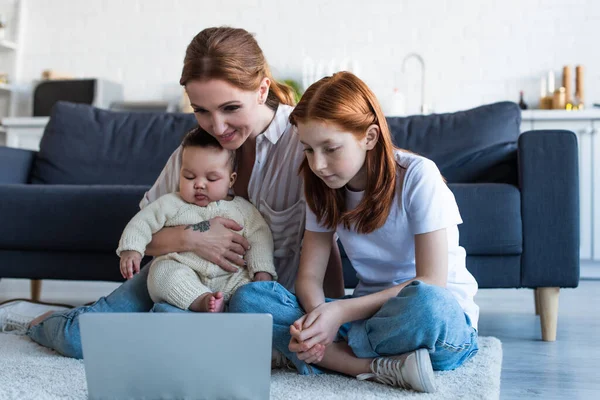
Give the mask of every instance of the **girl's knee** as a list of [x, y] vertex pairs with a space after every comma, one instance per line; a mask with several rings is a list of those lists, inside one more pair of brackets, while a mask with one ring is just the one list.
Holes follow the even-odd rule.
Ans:
[[440, 294], [447, 289], [435, 285], [429, 284], [425, 282], [419, 280], [415, 280], [406, 286], [398, 293], [397, 297], [411, 298], [416, 297], [436, 297], [440, 295]]
[[261, 281], [257, 282], [251, 282], [240, 287], [235, 292], [230, 298], [229, 307], [230, 312], [243, 313], [250, 313], [248, 312], [258, 313], [262, 312], [266, 304], [271, 303], [277, 297], [276, 294], [282, 290], [286, 290], [281, 285], [273, 281]]
[[400, 307], [411, 311], [411, 313], [418, 313], [423, 318], [432, 321], [444, 320], [448, 318], [454, 318], [458, 315], [462, 316], [464, 312], [458, 302], [450, 292], [445, 288], [423, 282], [418, 280], [412, 282], [400, 291], [396, 298], [391, 299], [392, 303], [400, 303]]

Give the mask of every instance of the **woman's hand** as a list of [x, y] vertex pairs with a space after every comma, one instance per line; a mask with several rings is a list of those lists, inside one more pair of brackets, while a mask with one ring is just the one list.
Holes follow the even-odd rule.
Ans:
[[342, 319], [341, 315], [342, 311], [340, 307], [342, 303], [338, 301], [327, 303], [323, 303], [315, 308], [314, 310], [298, 319], [290, 328], [290, 332], [292, 336], [289, 347], [291, 351], [298, 353], [298, 357], [306, 362], [312, 361], [316, 358], [318, 363], [321, 360], [324, 354], [325, 347], [332, 343], [335, 339], [342, 323]]
[[239, 231], [243, 228], [233, 220], [221, 217], [214, 218], [197, 224], [186, 226], [184, 230], [186, 241], [190, 244], [191, 250], [200, 257], [219, 266], [219, 267], [228, 272], [235, 272], [239, 270], [234, 265], [241, 267], [246, 266], [243, 257], [249, 248], [249, 244], [245, 237], [232, 231]]
[[140, 265], [142, 256], [138, 251], [122, 251], [120, 254], [120, 269], [122, 276], [126, 279], [130, 279], [134, 277], [132, 276], [140, 271]]
[[273, 279], [273, 278], [269, 273], [265, 272], [256, 272], [254, 276], [253, 281], [272, 281]]

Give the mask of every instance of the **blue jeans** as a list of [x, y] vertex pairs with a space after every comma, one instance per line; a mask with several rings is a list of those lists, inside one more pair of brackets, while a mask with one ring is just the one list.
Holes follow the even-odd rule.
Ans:
[[[356, 356], [362, 358], [397, 355], [403, 354], [421, 348], [428, 348], [434, 370], [450, 370], [455, 369], [478, 352], [477, 331], [472, 327], [469, 319], [452, 294], [446, 289], [418, 281], [414, 281], [400, 291], [396, 297], [390, 299], [369, 319], [356, 321], [345, 324], [340, 328], [338, 336], [346, 340]], [[300, 374], [318, 374], [323, 372], [316, 367], [305, 363], [297, 358], [296, 353], [289, 351], [288, 347], [291, 337], [289, 330], [290, 325], [305, 313], [295, 296], [277, 282], [252, 282], [239, 288], [230, 300], [229, 308], [230, 312], [254, 313], [270, 313], [273, 317], [273, 347], [281, 352], [294, 363]]]
[[79, 325], [79, 315], [89, 312], [120, 312], [162, 312], [185, 311], [167, 304], [154, 304], [148, 295], [147, 280], [149, 264], [140, 270], [140, 272], [113, 291], [110, 295], [101, 298], [91, 306], [84, 306], [52, 314], [39, 324], [30, 328], [27, 334], [32, 340], [46, 347], [53, 349], [63, 355], [79, 359], [83, 358]]

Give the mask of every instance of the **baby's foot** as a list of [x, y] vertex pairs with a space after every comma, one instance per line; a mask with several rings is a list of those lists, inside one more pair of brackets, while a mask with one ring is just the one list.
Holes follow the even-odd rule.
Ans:
[[214, 293], [209, 293], [203, 297], [201, 307], [203, 312], [223, 312], [225, 304], [224, 298], [222, 292], [216, 292]]

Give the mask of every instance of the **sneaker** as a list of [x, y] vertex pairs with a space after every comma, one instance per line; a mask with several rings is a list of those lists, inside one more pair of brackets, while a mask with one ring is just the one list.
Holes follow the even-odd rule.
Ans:
[[434, 377], [431, 361], [427, 349], [420, 349], [399, 356], [389, 357], [383, 357], [375, 358], [371, 363], [370, 368], [372, 372], [361, 374], [357, 376], [357, 380], [371, 380], [388, 385], [416, 391], [430, 393], [435, 392]]
[[271, 369], [280, 369], [284, 368], [291, 369], [295, 369], [295, 366], [292, 361], [288, 360], [283, 353], [275, 349], [272, 349], [272, 356]]
[[49, 311], [58, 311], [67, 310], [67, 307], [35, 303], [24, 300], [15, 300], [0, 305], [0, 332], [20, 335], [24, 335], [27, 331], [32, 320]]

